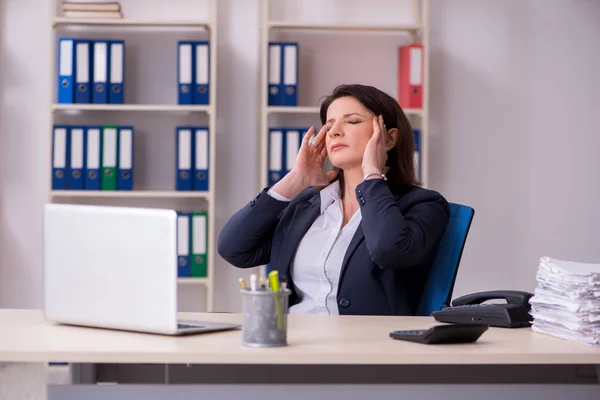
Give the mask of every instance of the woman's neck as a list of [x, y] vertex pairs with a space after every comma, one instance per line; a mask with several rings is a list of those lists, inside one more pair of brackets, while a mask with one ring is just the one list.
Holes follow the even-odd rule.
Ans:
[[352, 200], [352, 202], [356, 202], [356, 196], [355, 192], [356, 188], [363, 178], [362, 174], [363, 174], [362, 168], [358, 167], [353, 169], [344, 170], [343, 174], [344, 178], [344, 187], [342, 188], [344, 201]]

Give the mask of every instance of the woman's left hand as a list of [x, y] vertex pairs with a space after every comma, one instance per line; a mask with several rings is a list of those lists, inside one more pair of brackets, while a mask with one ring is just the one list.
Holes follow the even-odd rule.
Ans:
[[386, 129], [383, 120], [383, 116], [373, 117], [373, 134], [366, 146], [363, 157], [362, 164], [362, 168], [364, 176], [374, 173], [381, 175], [389, 171], [389, 167], [386, 167], [387, 157], [386, 139], [385, 137]]

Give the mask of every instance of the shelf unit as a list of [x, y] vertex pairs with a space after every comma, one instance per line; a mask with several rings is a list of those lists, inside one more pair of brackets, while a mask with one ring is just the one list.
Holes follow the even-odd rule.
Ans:
[[[302, 34], [309, 33], [317, 35], [341, 35], [352, 34], [369, 35], [370, 40], [377, 40], [377, 36], [404, 35], [409, 40], [422, 43], [424, 48], [423, 60], [424, 64], [423, 107], [419, 109], [403, 109], [412, 124], [415, 118], [420, 130], [420, 179], [424, 187], [428, 187], [429, 183], [428, 153], [429, 135], [428, 128], [429, 106], [429, 36], [428, 32], [429, 0], [404, 0], [411, 5], [413, 13], [408, 16], [413, 22], [404, 24], [395, 24], [387, 22], [379, 24], [328, 23], [276, 20], [271, 18], [271, 5], [274, 0], [260, 0], [260, 84], [258, 142], [259, 140], [259, 190], [268, 185], [268, 134], [271, 126], [270, 117], [314, 117], [317, 122], [320, 108], [317, 104], [301, 104], [300, 98], [297, 106], [268, 106], [268, 89], [269, 43], [274, 33], [285, 31]], [[299, 58], [299, 72], [298, 93], [303, 84], [302, 77], [302, 49], [300, 49]], [[318, 96], [325, 95], [334, 87], [324, 89]], [[316, 49], [309, 49], [310, 57], [315, 58]], [[264, 275], [265, 266], [261, 266], [260, 271]], [[320, 125], [315, 125], [315, 132], [319, 131]], [[300, 15], [300, 10], [294, 10]], [[359, 75], [356, 80], [361, 80]]]
[[[322, 34], [368, 33], [372, 35], [409, 35], [413, 41], [422, 43], [424, 48], [423, 53], [424, 70], [423, 77], [423, 107], [419, 109], [402, 109], [409, 119], [416, 118], [420, 129], [420, 178], [423, 187], [429, 187], [429, 159], [428, 155], [429, 141], [429, 37], [428, 29], [429, 17], [429, 0], [406, 0], [412, 4], [413, 15], [410, 15], [414, 23], [402, 24], [344, 24], [334, 23], [330, 24], [295, 21], [271, 20], [270, 13], [271, 0], [261, 0], [260, 20], [261, 25], [260, 34], [260, 85], [258, 138], [260, 151], [259, 156], [259, 190], [267, 185], [268, 153], [268, 141], [269, 117], [275, 115], [313, 115], [318, 118], [319, 109], [318, 105], [279, 106], [268, 106], [268, 74], [269, 58], [268, 44], [274, 31], [289, 31], [310, 32], [316, 34]], [[317, 132], [321, 126], [314, 126]], [[297, 85], [302, 87], [302, 80]]]
[[[52, 130], [59, 117], [75, 115], [83, 125], [87, 119], [101, 115], [107, 122], [135, 113], [149, 113], [156, 117], [169, 115], [177, 118], [202, 114], [206, 116], [209, 133], [209, 191], [146, 190], [136, 189], [129, 191], [53, 190], [50, 178], [48, 193], [48, 202], [74, 202], [91, 199], [96, 205], [107, 199], [127, 200], [134, 201], [149, 201], [161, 208], [179, 209], [180, 201], [192, 201], [195, 208], [198, 201], [203, 202], [207, 205], [196, 210], [208, 212], [207, 259], [207, 278], [178, 278], [179, 285], [203, 285], [206, 294], [205, 311], [210, 312], [214, 311], [214, 270], [216, 249], [215, 242], [215, 199], [216, 141], [217, 65], [217, 0], [205, 0], [207, 4], [207, 15], [200, 15], [198, 20], [154, 19], [72, 19], [58, 15], [60, 0], [52, 0], [53, 14], [51, 21], [50, 50], [51, 75], [50, 124], [47, 139], [48, 152], [52, 160]], [[180, 105], [175, 102], [171, 104], [153, 104], [127, 103], [128, 82], [125, 82], [125, 104], [57, 104], [56, 74], [58, 70], [58, 37], [63, 36], [70, 36], [72, 30], [82, 37], [88, 32], [101, 32], [106, 38], [117, 37], [125, 32], [134, 32], [141, 36], [148, 32], [155, 33], [160, 31], [173, 33], [182, 32], [191, 33], [199, 30], [204, 31], [210, 43], [209, 68], [210, 89], [208, 105]], [[177, 81], [173, 80], [171, 87], [176, 95]], [[173, 149], [175, 148], [175, 126], [172, 131]], [[127, 58], [125, 54], [125, 67], [127, 71]], [[148, 65], [140, 68], [153, 68]], [[127, 43], [124, 51], [127, 54]], [[134, 124], [134, 137], [136, 128]]]

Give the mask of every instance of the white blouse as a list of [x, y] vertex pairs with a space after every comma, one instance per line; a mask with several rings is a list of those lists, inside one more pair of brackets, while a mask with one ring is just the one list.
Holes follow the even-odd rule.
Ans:
[[[361, 212], [359, 207], [348, 223], [342, 229], [343, 212], [339, 181], [336, 181], [320, 191], [321, 203], [320, 214], [300, 242], [290, 271], [295, 290], [299, 298], [299, 302], [290, 307], [289, 314], [323, 314], [338, 315], [337, 292], [342, 263], [347, 249], [361, 220]], [[279, 200], [291, 201], [270, 189], [268, 194]]]

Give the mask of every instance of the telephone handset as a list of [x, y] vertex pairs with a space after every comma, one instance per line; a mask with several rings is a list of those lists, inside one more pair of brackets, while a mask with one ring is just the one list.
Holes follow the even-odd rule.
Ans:
[[523, 305], [527, 304], [532, 295], [531, 293], [522, 291], [504, 290], [498, 290], [494, 291], [479, 292], [465, 295], [456, 299], [452, 303], [453, 306], [476, 304], [480, 304], [489, 300], [504, 300], [509, 304]]
[[[528, 292], [512, 290], [496, 290], [473, 293], [465, 295], [454, 300], [450, 306], [445, 307], [438, 311], [433, 312], [432, 315], [437, 321], [455, 323], [475, 323], [479, 324], [483, 323], [492, 326], [513, 328], [516, 327], [526, 327], [531, 325], [532, 318], [529, 312], [531, 307], [528, 300], [534, 295]], [[490, 300], [503, 300], [507, 302], [502, 304], [492, 303], [484, 303]]]

